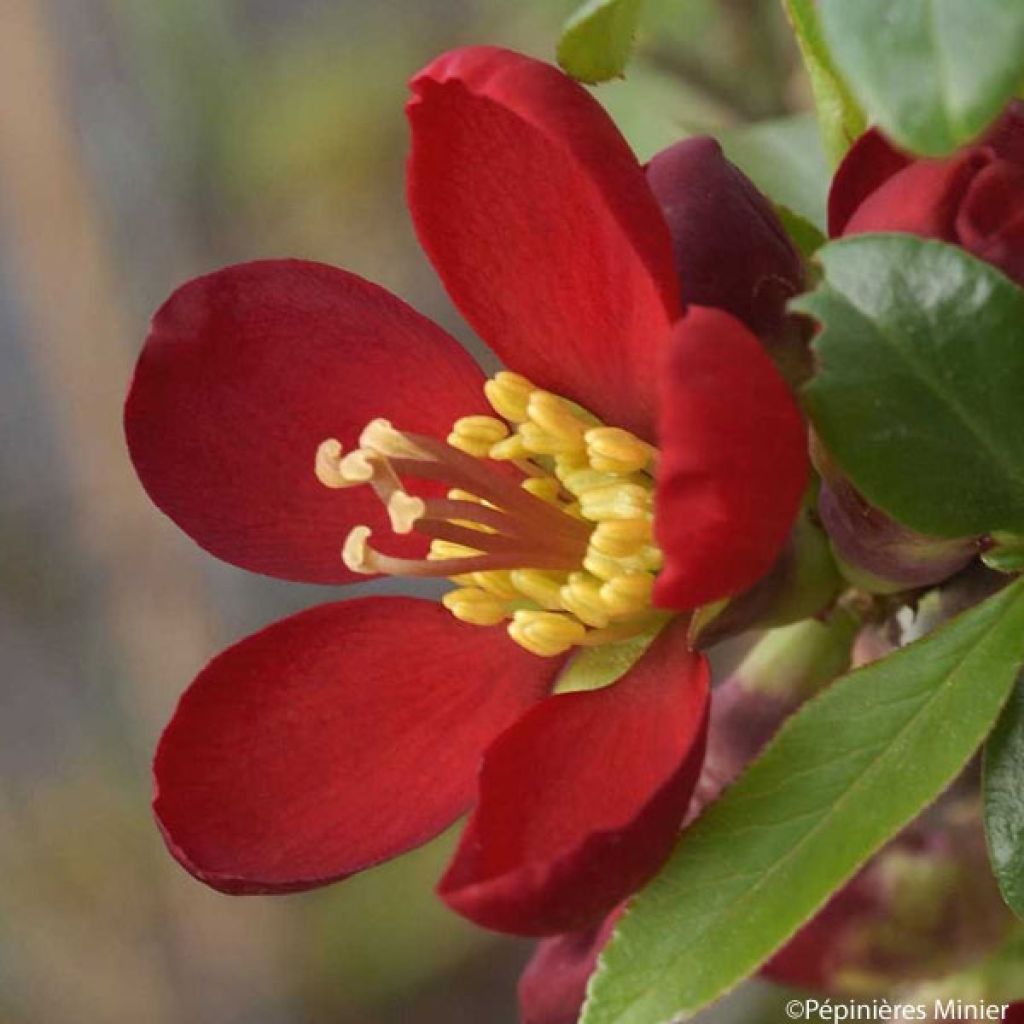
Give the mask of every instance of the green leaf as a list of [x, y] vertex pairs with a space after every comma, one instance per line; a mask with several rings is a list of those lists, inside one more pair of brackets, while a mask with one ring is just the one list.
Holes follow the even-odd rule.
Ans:
[[1024, 4], [1019, 0], [821, 0], [820, 9], [824, 36], [844, 78], [870, 114], [894, 140], [912, 151], [934, 156], [945, 154], [979, 134], [1020, 86], [1024, 71]]
[[990, 539], [994, 544], [980, 556], [984, 564], [995, 571], [1016, 574], [1024, 571], [1024, 537], [998, 532], [993, 533]]
[[759, 759], [684, 834], [668, 865], [648, 888], [639, 894], [617, 929], [594, 978], [581, 1024], [662, 1024], [705, 1007], [758, 967], [887, 841], [940, 794], [961, 770], [996, 720], [1024, 657], [1024, 581], [1018, 581], [932, 634], [885, 659], [843, 677], [791, 718]]
[[1024, 918], [1024, 679], [1018, 684], [985, 748], [983, 782], [985, 827], [991, 863], [1005, 901], [1018, 916]]
[[907, 526], [935, 536], [961, 537], [997, 530], [1024, 531], [1024, 291], [991, 266], [953, 246], [903, 235], [861, 235], [829, 243], [817, 253], [825, 274], [819, 289], [794, 301], [793, 307], [816, 316], [825, 326], [815, 343], [820, 369], [803, 393], [817, 432], [845, 471], [870, 501]]
[[817, 10], [812, 0], [783, 0], [783, 5], [794, 32], [810, 81], [825, 149], [832, 162], [837, 163], [852, 143], [866, 128], [865, 116], [834, 67], [831, 56], [823, 38]]
[[557, 48], [558, 63], [568, 74], [580, 81], [593, 84], [608, 80], [622, 75], [631, 52], [639, 21], [643, 0], [587, 0], [567, 21]]
[[823, 232], [808, 220], [782, 204], [775, 204], [775, 210], [787, 233], [805, 259], [810, 259], [827, 240]]

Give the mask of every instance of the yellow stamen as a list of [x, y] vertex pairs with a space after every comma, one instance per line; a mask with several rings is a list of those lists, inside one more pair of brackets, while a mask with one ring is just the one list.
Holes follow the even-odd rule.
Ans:
[[[605, 426], [579, 407], [513, 373], [500, 373], [485, 386], [486, 395], [499, 417], [475, 415], [457, 419], [445, 444], [430, 436], [404, 433], [382, 418], [370, 422], [360, 436], [359, 447], [345, 455], [338, 440], [326, 439], [317, 449], [315, 467], [318, 478], [331, 489], [368, 483], [385, 505], [394, 535], [418, 534], [431, 540], [426, 558], [410, 559], [388, 555], [371, 547], [369, 527], [357, 525], [346, 538], [341, 558], [353, 572], [414, 577], [447, 577], [458, 585], [441, 600], [456, 618], [475, 625], [494, 626], [508, 619], [508, 635], [529, 652], [554, 657], [574, 648], [613, 642], [650, 630], [661, 614], [651, 610], [651, 595], [663, 555], [653, 542], [653, 481], [650, 470], [658, 452], [625, 430]], [[421, 498], [408, 493], [402, 481], [406, 476], [444, 485], [448, 498]]]
[[598, 471], [590, 467], [588, 463], [582, 467], [575, 468], [561, 474], [562, 480], [566, 489], [576, 496], [581, 497], [589, 491], [619, 486], [622, 480], [614, 475]]
[[331, 438], [321, 442], [316, 451], [315, 466], [315, 472], [318, 479], [324, 486], [333, 489], [340, 489], [351, 485], [340, 471], [343, 447], [337, 439]]
[[530, 493], [539, 498], [550, 503], [555, 503], [561, 491], [561, 485], [557, 479], [550, 477], [532, 477], [523, 481], [521, 486]]
[[554, 455], [573, 451], [582, 447], [581, 441], [573, 438], [566, 433], [550, 432], [535, 422], [530, 421], [519, 425], [519, 436], [529, 455]]
[[525, 422], [528, 418], [527, 407], [530, 396], [534, 389], [533, 385], [525, 378], [517, 374], [505, 371], [497, 373], [494, 378], [485, 383], [484, 390], [486, 397], [496, 412], [506, 420], [516, 423]]
[[340, 461], [339, 466], [340, 475], [345, 482], [343, 486], [354, 486], [368, 482], [373, 478], [375, 470], [370, 453], [362, 449], [357, 449], [345, 455]]
[[368, 449], [390, 458], [402, 458], [421, 459], [425, 457], [425, 453], [414, 444], [401, 432], [395, 429], [387, 419], [379, 418], [369, 422], [359, 437], [360, 448]]
[[423, 517], [426, 509], [425, 501], [399, 490], [393, 493], [388, 502], [387, 509], [392, 528], [396, 534], [407, 534], [412, 532], [417, 521]]
[[489, 457], [499, 461], [514, 461], [530, 457], [531, 453], [527, 448], [521, 435], [516, 434], [495, 444], [490, 448]]
[[517, 643], [536, 654], [543, 656], [556, 656], [565, 652], [582, 641], [586, 634], [586, 629], [579, 621], [567, 615], [543, 611], [518, 610], [514, 614], [513, 620], [508, 627], [509, 634]]
[[342, 551], [342, 559], [346, 567], [354, 573], [373, 575], [375, 570], [370, 566], [370, 551], [368, 542], [372, 531], [367, 526], [357, 526], [351, 529], [344, 543]]
[[643, 470], [651, 459], [654, 450], [651, 446], [641, 441], [628, 432], [619, 428], [599, 427], [588, 430], [585, 435], [585, 439], [590, 465], [596, 470], [609, 473], [626, 474]]
[[542, 608], [549, 610], [563, 610], [560, 593], [561, 587], [561, 579], [555, 574], [546, 573], [536, 570], [524, 570], [510, 571], [509, 578], [512, 585], [523, 595], [537, 604]]
[[503, 421], [492, 417], [477, 415], [462, 418], [456, 421], [448, 438], [448, 444], [470, 455], [483, 458], [488, 455], [492, 447], [508, 436], [508, 428]]
[[576, 417], [571, 408], [564, 400], [548, 392], [542, 391], [534, 391], [529, 398], [527, 409], [530, 420], [546, 436], [557, 440], [562, 444], [561, 451], [574, 451], [582, 448], [586, 425]]
[[626, 615], [644, 611], [649, 608], [654, 579], [650, 574], [641, 572], [627, 572], [604, 583], [600, 590], [600, 596], [604, 602], [615, 615]]
[[447, 592], [442, 598], [442, 603], [457, 619], [470, 624], [484, 626], [496, 625], [506, 618], [505, 606], [502, 601], [482, 589], [467, 587]]
[[569, 582], [561, 588], [560, 595], [563, 607], [589, 626], [596, 628], [604, 628], [609, 623], [609, 611], [602, 599], [600, 582], [584, 573], [572, 573], [569, 578]]
[[614, 519], [627, 520], [646, 517], [651, 512], [651, 491], [636, 483], [621, 482], [615, 485], [600, 487], [585, 491], [580, 497], [581, 509], [583, 516], [595, 522]]
[[606, 520], [598, 523], [590, 538], [590, 546], [600, 554], [613, 558], [627, 557], [638, 554], [649, 544], [651, 536], [651, 522], [643, 518]]

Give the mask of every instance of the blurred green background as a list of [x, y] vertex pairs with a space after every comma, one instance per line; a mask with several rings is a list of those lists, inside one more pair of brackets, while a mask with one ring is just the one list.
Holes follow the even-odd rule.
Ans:
[[[134, 479], [121, 442], [120, 404], [149, 313], [179, 281], [229, 262], [286, 254], [335, 262], [384, 284], [473, 345], [416, 246], [403, 203], [405, 81], [441, 50], [472, 42], [497, 43], [550, 59], [569, 1], [519, 0], [4, 0], [0, 4], [0, 990], [1, 1024], [348, 1022], [361, 1024], [514, 1022], [514, 982], [530, 944], [485, 936], [443, 909], [431, 894], [451, 837], [333, 889], [293, 897], [229, 899], [186, 877], [166, 854], [149, 814], [149, 760], [157, 735], [185, 684], [218, 648], [259, 626], [323, 598], [325, 591], [257, 578], [213, 561], [155, 512]], [[807, 120], [786, 121], [782, 135], [741, 126], [806, 110], [807, 87], [774, 0], [652, 0], [629, 79], [597, 90], [643, 158], [684, 133], [727, 132], [732, 153], [793, 209], [820, 220], [826, 174]], [[726, 1013], [748, 1019], [759, 1012], [749, 996]], [[798, 138], [806, 148], [797, 161], [780, 139]]]

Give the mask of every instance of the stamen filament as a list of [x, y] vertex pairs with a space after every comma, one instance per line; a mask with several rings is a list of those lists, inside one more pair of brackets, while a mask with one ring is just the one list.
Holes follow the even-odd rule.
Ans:
[[511, 549], [507, 551], [443, 559], [408, 559], [387, 555], [377, 551], [364, 542], [359, 560], [353, 563], [346, 558], [346, 565], [351, 571], [369, 575], [379, 574], [413, 578], [445, 578], [472, 573], [516, 569], [525, 565], [539, 569], [566, 570], [572, 567], [566, 557], [523, 550]]
[[423, 479], [439, 480], [479, 495], [497, 506], [528, 520], [545, 530], [556, 530], [585, 540], [589, 533], [589, 527], [566, 516], [548, 503], [533, 496], [511, 481], [484, 467], [475, 459], [430, 438], [410, 434], [411, 441], [436, 458], [436, 462], [400, 458], [392, 460], [394, 469], [399, 475], [417, 476]]

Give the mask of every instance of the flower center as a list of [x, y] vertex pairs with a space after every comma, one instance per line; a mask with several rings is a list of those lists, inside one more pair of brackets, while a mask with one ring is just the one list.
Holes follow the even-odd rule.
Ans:
[[[469, 416], [456, 421], [446, 443], [427, 436], [396, 430], [387, 420], [372, 420], [363, 431], [357, 449], [345, 454], [338, 440], [326, 439], [317, 449], [315, 471], [326, 487], [371, 486], [386, 507], [395, 534], [419, 533], [431, 539], [428, 557], [420, 560], [391, 557], [371, 546], [368, 526], [351, 529], [341, 555], [348, 569], [359, 573], [414, 577], [448, 577], [459, 586], [443, 596], [443, 604], [461, 621], [489, 627], [506, 621], [510, 637], [535, 655], [555, 656], [577, 646], [591, 646], [625, 639], [650, 630], [660, 617], [651, 607], [651, 591], [663, 558], [652, 538], [655, 448], [625, 430], [607, 426], [569, 401], [537, 388], [518, 374], [503, 372], [485, 383], [485, 394], [497, 416]], [[403, 477], [442, 482], [449, 487], [446, 499], [425, 499], [406, 493]]]

